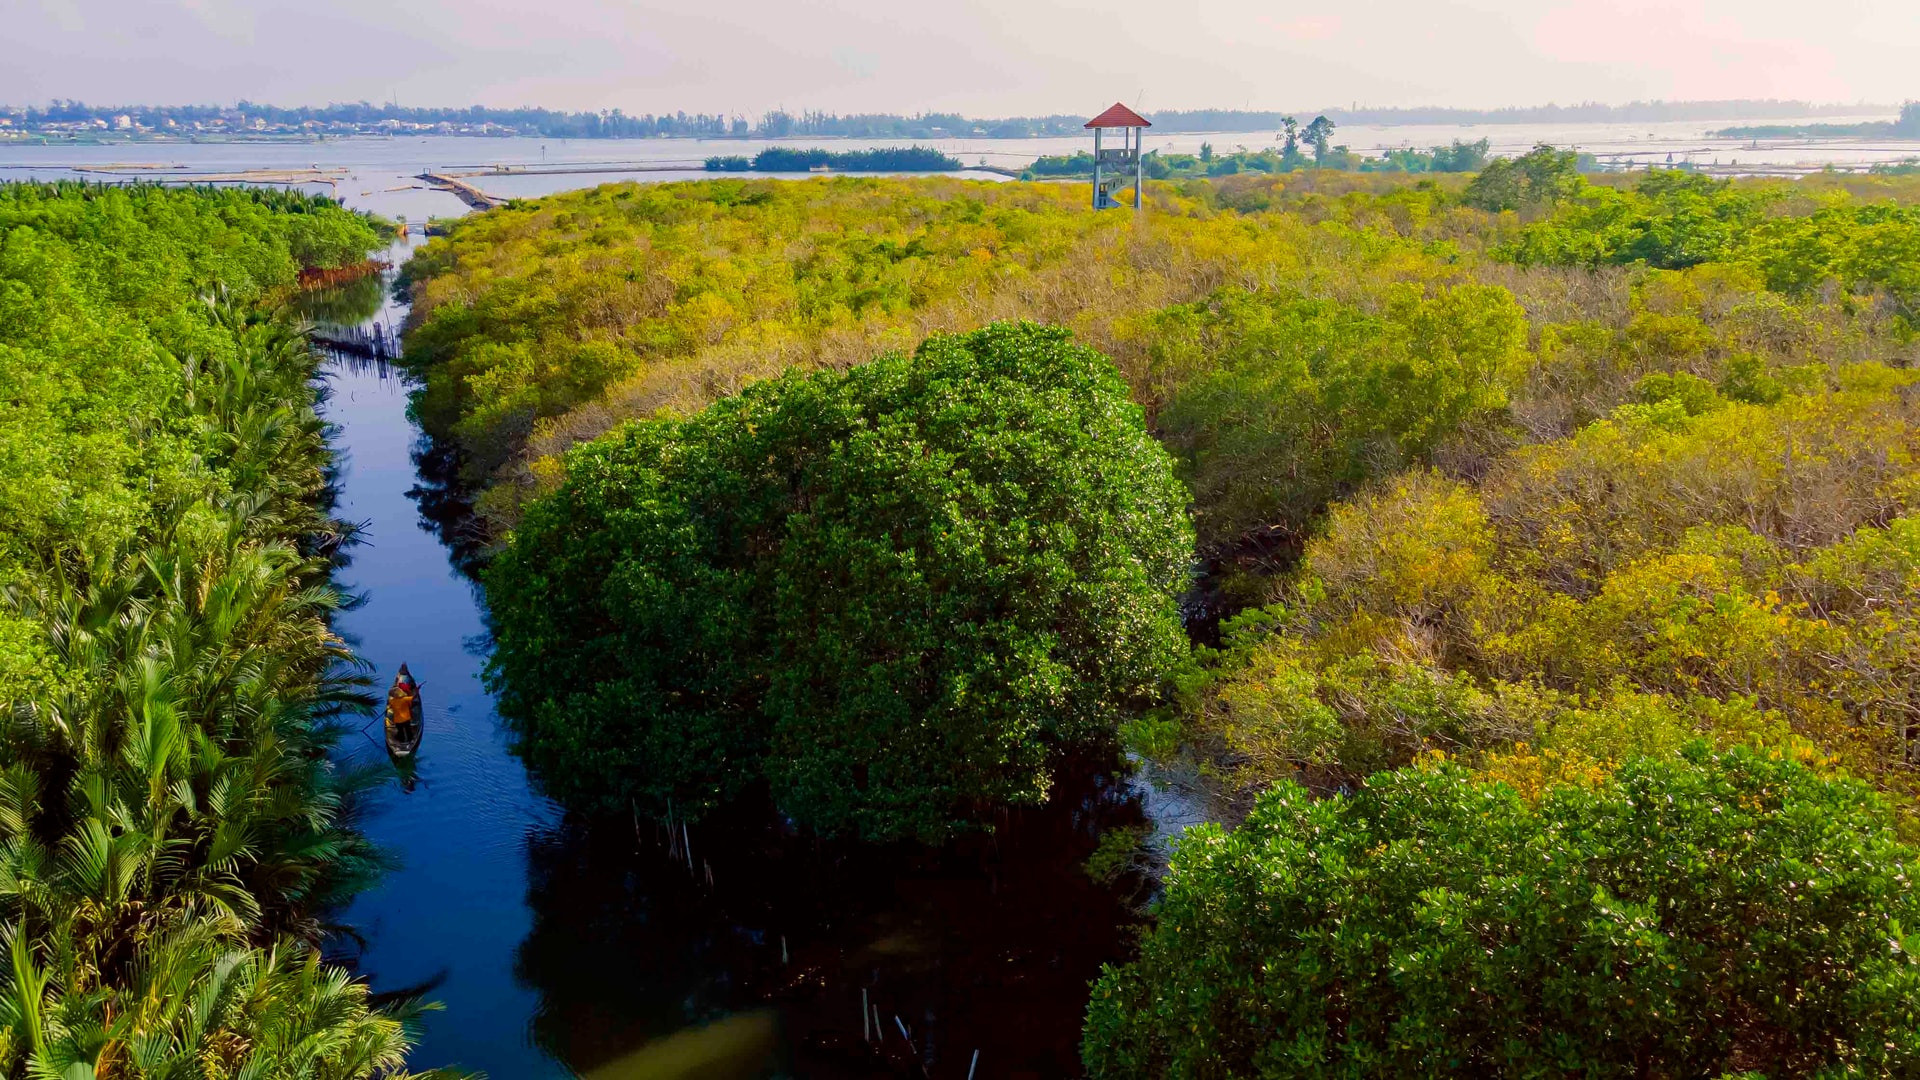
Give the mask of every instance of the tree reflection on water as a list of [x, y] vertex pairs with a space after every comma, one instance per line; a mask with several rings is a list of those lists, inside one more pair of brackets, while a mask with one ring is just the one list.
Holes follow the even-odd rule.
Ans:
[[[1096, 883], [1082, 868], [1102, 832], [1143, 822], [1140, 800], [1114, 760], [1103, 769], [1084, 762], [1064, 771], [1049, 806], [1004, 814], [992, 833], [967, 836], [938, 851], [905, 844], [878, 848], [818, 841], [746, 815], [692, 829], [691, 856], [668, 848], [663, 829], [609, 821], [568, 824], [531, 838], [528, 898], [535, 924], [517, 952], [516, 973], [542, 999], [533, 1030], [544, 1050], [594, 1080], [634, 1076], [875, 1076], [964, 1075], [977, 1049], [982, 1076], [1059, 1076], [1078, 1072], [1078, 1035], [1089, 983], [1102, 963], [1124, 955], [1136, 919], [1125, 888]], [[869, 1042], [874, 1009], [882, 1030]], [[862, 1024], [862, 989], [870, 1012]]]
[[337, 285], [301, 291], [294, 298], [292, 306], [304, 318], [316, 324], [343, 327], [355, 326], [379, 314], [387, 297], [389, 274], [376, 272]]

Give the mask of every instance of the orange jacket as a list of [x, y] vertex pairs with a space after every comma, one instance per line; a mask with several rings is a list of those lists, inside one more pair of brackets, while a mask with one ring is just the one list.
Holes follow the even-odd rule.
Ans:
[[389, 723], [402, 724], [413, 721], [413, 695], [401, 687], [396, 686], [390, 690], [387, 701], [387, 719]]

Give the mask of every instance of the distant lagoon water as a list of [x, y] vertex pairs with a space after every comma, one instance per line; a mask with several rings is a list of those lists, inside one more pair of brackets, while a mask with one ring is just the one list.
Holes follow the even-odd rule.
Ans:
[[[932, 146], [967, 164], [1019, 169], [1041, 155], [1068, 154], [1091, 148], [1089, 138], [799, 139], [774, 140], [477, 138], [452, 136], [354, 137], [295, 142], [241, 141], [197, 143], [133, 142], [101, 145], [0, 143], [0, 179], [189, 180], [196, 174], [319, 169], [336, 181], [303, 186], [332, 194], [350, 206], [414, 220], [460, 215], [465, 208], [449, 193], [416, 187], [415, 175], [433, 170], [573, 168], [630, 165], [670, 171], [527, 174], [471, 177], [469, 182], [503, 197], [531, 197], [629, 179], [659, 181], [711, 177], [702, 165], [709, 156], [749, 155], [768, 147], [859, 149], [910, 145]], [[1635, 165], [1690, 164], [1768, 168], [1823, 165], [1858, 166], [1920, 156], [1920, 139], [1752, 140], [1708, 137], [1709, 129], [1802, 120], [1756, 117], [1710, 122], [1351, 126], [1340, 128], [1335, 140], [1364, 155], [1488, 138], [1497, 155], [1518, 155], [1540, 143], [1583, 150], [1609, 162]], [[1196, 153], [1204, 142], [1223, 152], [1276, 146], [1277, 133], [1271, 131], [1147, 134], [1147, 150]], [[1876, 116], [1821, 118], [1823, 123], [1845, 124], [1888, 119]]]

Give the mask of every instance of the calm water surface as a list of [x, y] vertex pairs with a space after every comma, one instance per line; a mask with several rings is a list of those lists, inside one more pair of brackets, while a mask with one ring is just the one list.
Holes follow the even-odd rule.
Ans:
[[[406, 418], [407, 387], [391, 373], [370, 365], [335, 363], [326, 374], [333, 394], [322, 411], [339, 428], [335, 443], [344, 472], [341, 517], [366, 524], [367, 538], [340, 577], [342, 585], [365, 596], [365, 605], [340, 617], [340, 629], [371, 664], [377, 685], [383, 689], [404, 661], [422, 682], [428, 734], [409, 788], [391, 785], [376, 797], [365, 824], [375, 840], [396, 853], [402, 865], [342, 915], [368, 942], [361, 966], [381, 991], [425, 983], [448, 1010], [434, 1015], [417, 1061], [421, 1067], [457, 1063], [485, 1069], [496, 1078], [570, 1075], [528, 1038], [528, 1019], [538, 1007], [538, 994], [515, 977], [513, 944], [525, 938], [533, 922], [526, 905], [526, 855], [530, 837], [557, 824], [560, 815], [530, 790], [525, 773], [506, 751], [487, 696], [479, 683], [485, 628], [473, 585], [453, 568], [436, 536], [420, 527], [418, 509], [407, 493], [418, 483], [412, 453], [419, 434]], [[354, 753], [369, 760], [385, 760], [377, 723]]]

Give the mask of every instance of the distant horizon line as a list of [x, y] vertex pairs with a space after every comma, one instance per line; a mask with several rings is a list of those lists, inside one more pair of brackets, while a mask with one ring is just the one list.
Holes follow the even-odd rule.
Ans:
[[[748, 120], [778, 117], [846, 119], [880, 117], [904, 119], [957, 118], [986, 123], [1032, 120], [1056, 120], [1083, 115], [1076, 111], [1033, 112], [992, 116], [937, 109], [922, 109], [912, 112], [810, 109], [791, 110], [778, 106], [756, 113], [739, 111], [689, 112], [685, 110], [627, 112], [624, 108], [576, 109], [530, 104], [507, 106], [468, 104], [403, 105], [395, 101], [374, 102], [367, 99], [288, 105], [238, 98], [231, 103], [202, 102], [90, 104], [80, 99], [56, 97], [29, 104], [0, 103], [0, 116], [82, 110], [97, 113], [163, 112], [193, 110], [232, 111], [263, 110], [284, 113], [316, 113], [352, 109], [389, 110], [408, 113], [537, 114], [572, 117], [707, 117]], [[1650, 98], [1617, 103], [1592, 100], [1574, 102], [1492, 106], [1332, 104], [1311, 108], [1199, 107], [1140, 110], [1144, 116], [1180, 117], [1206, 114], [1235, 116], [1413, 114], [1499, 115], [1521, 113], [1585, 112], [1623, 112], [1638, 110], [1724, 111], [1757, 107], [1793, 109], [1812, 116], [1850, 109], [1897, 112], [1903, 103], [1767, 98], [1681, 99]]]

